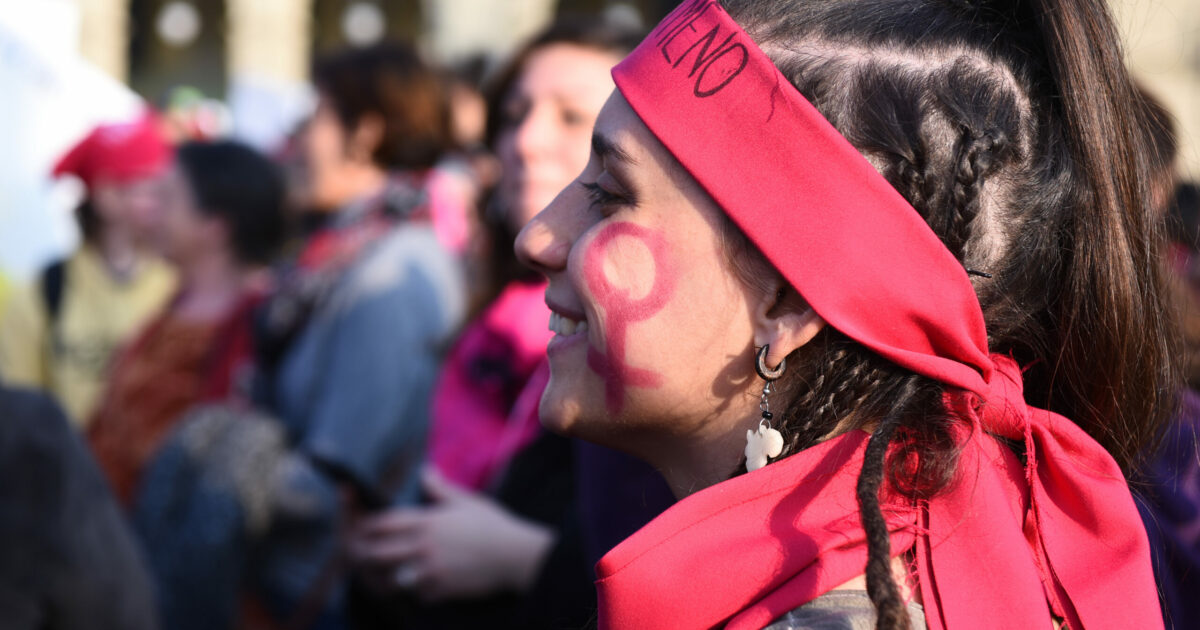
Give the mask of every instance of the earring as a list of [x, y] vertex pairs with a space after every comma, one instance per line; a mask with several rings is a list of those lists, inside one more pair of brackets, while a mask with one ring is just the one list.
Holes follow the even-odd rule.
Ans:
[[765, 360], [769, 350], [769, 344], [764, 344], [759, 350], [756, 357], [755, 366], [756, 371], [760, 378], [768, 382], [776, 380], [783, 374], [786, 366], [786, 358], [774, 369], [768, 367]]
[[786, 359], [773, 369], [766, 366], [766, 358], [769, 348], [769, 344], [764, 344], [757, 353], [755, 369], [758, 375], [766, 381], [760, 400], [761, 417], [757, 431], [747, 430], [747, 443], [745, 449], [746, 465], [747, 471], [754, 471], [766, 465], [769, 458], [777, 457], [783, 450], [783, 438], [779, 431], [770, 426], [774, 414], [770, 411], [769, 396], [772, 392], [771, 386], [773, 381], [779, 378], [785, 370]]

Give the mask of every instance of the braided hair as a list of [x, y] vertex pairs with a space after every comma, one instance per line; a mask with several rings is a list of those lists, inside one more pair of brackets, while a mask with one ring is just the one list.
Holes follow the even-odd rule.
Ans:
[[[917, 210], [950, 251], [972, 274], [987, 326], [990, 351], [1010, 355], [1026, 367], [1026, 401], [1071, 418], [1105, 447], [1127, 471], [1169, 414], [1178, 371], [1174, 356], [1175, 327], [1158, 258], [1162, 230], [1150, 212], [1149, 167], [1151, 160], [1145, 110], [1123, 63], [1117, 34], [1102, 0], [905, 0], [721, 0], [723, 5], [793, 84]], [[944, 386], [892, 364], [828, 326], [816, 338], [787, 357], [789, 372], [776, 386], [783, 409], [777, 416], [785, 441], [784, 457], [849, 429], [872, 429], [857, 494], [868, 544], [867, 585], [881, 628], [909, 628], [908, 618], [890, 570], [890, 543], [878, 496], [888, 487], [915, 500], [938, 494], [952, 478], [958, 455], [953, 418], [943, 403]], [[773, 271], [731, 222], [726, 227], [727, 252], [734, 269], [751, 285]]]

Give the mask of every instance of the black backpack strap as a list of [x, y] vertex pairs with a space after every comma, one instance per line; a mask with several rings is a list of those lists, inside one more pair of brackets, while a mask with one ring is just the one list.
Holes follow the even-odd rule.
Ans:
[[41, 291], [49, 322], [56, 322], [61, 311], [66, 272], [66, 260], [58, 260], [48, 266], [43, 272], [41, 280]]
[[47, 327], [51, 341], [51, 346], [54, 352], [59, 352], [60, 341], [58, 331], [58, 321], [60, 317], [66, 278], [66, 260], [57, 260], [44, 269], [41, 279], [41, 292], [47, 315]]

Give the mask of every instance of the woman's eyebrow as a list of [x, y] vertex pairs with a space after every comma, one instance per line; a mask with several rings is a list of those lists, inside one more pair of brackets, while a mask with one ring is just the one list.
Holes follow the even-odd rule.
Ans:
[[599, 133], [593, 133], [591, 141], [591, 147], [594, 154], [603, 159], [612, 158], [630, 165], [637, 165], [637, 160], [614, 142]]

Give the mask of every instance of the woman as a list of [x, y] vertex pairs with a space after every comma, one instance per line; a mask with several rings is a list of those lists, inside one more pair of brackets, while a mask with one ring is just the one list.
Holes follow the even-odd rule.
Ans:
[[693, 0], [680, 5], [614, 72], [617, 88], [597, 120], [589, 166], [518, 236], [517, 253], [550, 279], [546, 296], [558, 334], [549, 344], [550, 382], [541, 401], [541, 419], [555, 430], [627, 450], [656, 465], [682, 501], [602, 558], [597, 569], [601, 627], [809, 627], [821, 618], [886, 628], [1162, 627], [1144, 533], [1121, 471], [1167, 413], [1175, 376], [1170, 345], [1174, 329], [1164, 308], [1157, 227], [1150, 213], [1143, 111], [1121, 60], [1118, 40], [1103, 3], [1092, 0], [1048, 0], [1002, 5], [940, 2]]
[[128, 506], [141, 479], [143, 468], [181, 417], [196, 404], [228, 400], [244, 382], [251, 353], [251, 314], [264, 293], [263, 271], [284, 236], [283, 178], [271, 163], [248, 147], [227, 142], [189, 143], [177, 149], [176, 166], [165, 178], [156, 236], [163, 254], [177, 269], [180, 285], [176, 297], [116, 359], [105, 396], [89, 427], [89, 440], [100, 464], [120, 500]]
[[168, 267], [153, 254], [151, 233], [161, 177], [171, 160], [171, 150], [156, 116], [148, 113], [133, 121], [99, 125], [57, 162], [53, 175], [78, 177], [85, 185], [85, 197], [77, 210], [83, 245], [72, 255], [45, 268], [29, 290], [14, 293], [0, 321], [0, 370], [10, 382], [45, 389], [60, 401], [75, 426], [83, 429], [103, 393], [112, 356], [170, 297], [174, 280]]
[[450, 143], [449, 116], [441, 82], [409, 46], [384, 45], [340, 53], [318, 61], [312, 73], [319, 103], [300, 140], [308, 206], [323, 218], [281, 275], [279, 288], [265, 304], [257, 332], [259, 377], [255, 402], [283, 421], [290, 448], [270, 494], [280, 499], [257, 566], [269, 615], [293, 627], [342, 628], [343, 575], [337, 562], [337, 532], [348, 515], [343, 506], [370, 509], [417, 502], [421, 492], [417, 470], [425, 454], [430, 395], [446, 340], [459, 324], [465, 299], [460, 268], [438, 239], [431, 218], [428, 174]]
[[548, 313], [542, 298], [544, 283], [539, 276], [518, 265], [512, 253], [513, 236], [563, 188], [586, 163], [591, 126], [612, 87], [609, 71], [637, 42], [635, 34], [598, 23], [562, 21], [532, 41], [514, 59], [492, 88], [489, 111], [489, 144], [495, 147], [502, 174], [486, 211], [487, 245], [486, 285], [477, 298], [484, 306], [476, 319], [465, 328], [443, 368], [434, 397], [430, 458], [449, 481], [477, 490], [491, 487], [513, 453], [535, 436], [537, 424], [509, 417], [521, 392], [544, 357], [545, 346], [551, 335], [544, 324]]
[[[570, 442], [539, 429], [536, 405], [545, 381], [545, 347], [549, 337], [542, 279], [517, 264], [511, 250], [514, 235], [586, 164], [592, 124], [612, 87], [609, 69], [639, 41], [636, 33], [601, 22], [561, 20], [521, 49], [492, 87], [489, 110], [489, 140], [501, 163], [501, 176], [486, 213], [489, 285], [480, 296], [486, 305], [454, 344], [434, 391], [430, 459], [435, 471], [425, 482], [431, 506], [402, 506], [361, 520], [351, 532], [349, 548], [353, 560], [380, 593], [415, 592], [423, 602], [393, 616], [410, 627], [468, 627], [486, 620], [490, 626], [529, 628], [586, 623], [594, 607], [589, 566], [582, 555], [575, 498], [578, 466]], [[624, 505], [613, 510], [637, 525], [621, 531], [624, 537], [661, 508], [653, 499], [647, 511]], [[640, 466], [624, 471], [635, 488], [657, 490], [661, 483]]]

